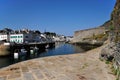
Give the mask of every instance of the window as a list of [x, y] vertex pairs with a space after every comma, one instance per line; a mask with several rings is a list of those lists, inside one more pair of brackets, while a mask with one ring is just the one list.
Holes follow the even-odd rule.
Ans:
[[25, 38], [28, 38], [28, 36], [25, 36]]
[[18, 36], [18, 38], [22, 38], [22, 36]]
[[19, 39], [19, 36], [12, 36], [9, 38], [17, 38], [18, 37]]

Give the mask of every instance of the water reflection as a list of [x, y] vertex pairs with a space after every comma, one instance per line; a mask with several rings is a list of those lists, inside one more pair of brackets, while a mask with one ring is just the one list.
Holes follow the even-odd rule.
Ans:
[[58, 47], [53, 48], [55, 49], [49, 49], [45, 51], [47, 52], [44, 52], [39, 55], [40, 57], [51, 56], [60, 55], [71, 54], [83, 52], [85, 51], [78, 46], [73, 45], [69, 44], [58, 43], [60, 44], [56, 46]]
[[3, 67], [8, 66], [9, 63], [12, 63], [9, 56], [7, 59], [4, 57], [0, 57], [0, 67]]

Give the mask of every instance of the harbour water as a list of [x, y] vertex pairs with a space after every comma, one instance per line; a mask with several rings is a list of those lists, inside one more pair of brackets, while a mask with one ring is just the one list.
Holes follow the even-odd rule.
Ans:
[[62, 43], [56, 43], [55, 47], [50, 49], [46, 49], [43, 51], [41, 51], [36, 54], [28, 55], [30, 56], [26, 55], [22, 56], [17, 59], [13, 59], [15, 58], [13, 56], [5, 57], [0, 57], [0, 68], [8, 66], [12, 64], [16, 64], [15, 63], [27, 60], [37, 58], [50, 56], [63, 55], [71, 54], [84, 52], [84, 50], [80, 48], [80, 46], [70, 44]]

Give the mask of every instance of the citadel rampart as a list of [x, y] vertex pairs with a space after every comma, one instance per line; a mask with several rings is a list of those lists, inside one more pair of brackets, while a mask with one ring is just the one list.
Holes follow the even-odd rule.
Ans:
[[77, 42], [82, 41], [86, 38], [93, 37], [91, 36], [101, 34], [105, 32], [105, 28], [103, 27], [97, 27], [99, 28], [94, 28], [83, 30], [75, 31], [74, 33], [74, 37], [73, 42]]

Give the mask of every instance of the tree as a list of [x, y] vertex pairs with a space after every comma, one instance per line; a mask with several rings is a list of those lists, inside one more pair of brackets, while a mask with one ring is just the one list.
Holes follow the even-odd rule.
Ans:
[[40, 34], [42, 33], [38, 30], [36, 30], [35, 32], [36, 34]]

